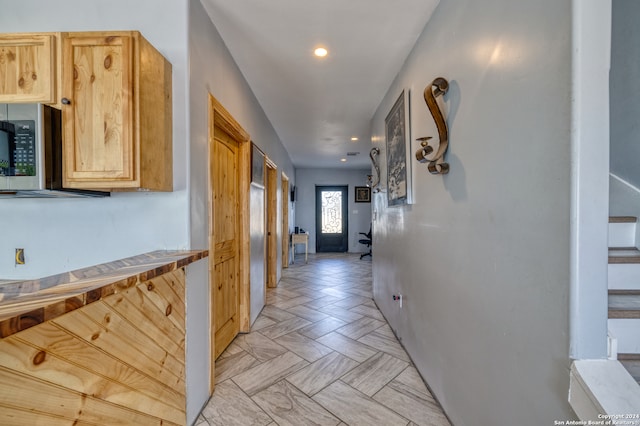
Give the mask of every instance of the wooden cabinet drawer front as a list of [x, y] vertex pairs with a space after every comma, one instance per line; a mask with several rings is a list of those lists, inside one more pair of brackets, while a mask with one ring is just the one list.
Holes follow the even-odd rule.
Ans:
[[0, 36], [0, 102], [4, 103], [31, 102], [54, 103], [55, 99], [55, 40], [54, 35], [44, 34], [19, 34], [15, 35], [5, 34]]

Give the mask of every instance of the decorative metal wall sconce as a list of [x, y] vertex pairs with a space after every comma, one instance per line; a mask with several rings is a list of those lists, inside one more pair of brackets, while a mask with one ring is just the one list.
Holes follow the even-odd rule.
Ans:
[[428, 163], [428, 169], [431, 174], [447, 174], [449, 171], [449, 164], [444, 161], [444, 157], [448, 148], [448, 130], [446, 122], [436, 100], [437, 97], [443, 95], [448, 91], [449, 85], [447, 80], [441, 77], [437, 77], [424, 91], [424, 98], [428, 108], [436, 124], [439, 137], [439, 145], [436, 153], [430, 160], [426, 157], [434, 152], [434, 148], [427, 142], [433, 137], [423, 137], [415, 139], [421, 143], [421, 147], [416, 152], [416, 159], [421, 163]]
[[370, 157], [374, 168], [376, 173], [375, 182], [372, 175], [367, 175], [368, 183], [372, 190], [375, 190], [375, 192], [381, 191], [377, 187], [380, 182], [380, 171], [378, 163], [376, 159], [380, 152], [379, 148], [375, 147], [370, 150]]

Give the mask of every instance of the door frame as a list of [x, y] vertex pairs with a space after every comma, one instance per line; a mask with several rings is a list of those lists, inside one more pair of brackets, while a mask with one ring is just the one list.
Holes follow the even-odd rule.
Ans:
[[265, 259], [266, 273], [266, 284], [268, 288], [273, 288], [277, 287], [277, 255], [278, 233], [277, 218], [278, 214], [277, 207], [277, 166], [272, 160], [265, 155], [265, 161], [266, 195], [265, 205], [266, 211], [265, 219], [266, 241]]
[[282, 211], [282, 221], [281, 230], [282, 242], [281, 240], [282, 248], [282, 268], [288, 268], [289, 262], [289, 204], [290, 200], [289, 195], [289, 177], [282, 171], [281, 176]]
[[[213, 184], [212, 180], [214, 160], [212, 147], [215, 142], [215, 126], [222, 128], [230, 135], [239, 142], [238, 175], [238, 204], [237, 209], [239, 228], [238, 232], [239, 248], [239, 273], [238, 277], [239, 293], [239, 332], [250, 332], [250, 289], [249, 272], [250, 268], [249, 235], [249, 195], [251, 156], [251, 149], [250, 136], [213, 95], [209, 94], [209, 122], [208, 159], [209, 163], [208, 172], [208, 196], [209, 252], [213, 257], [215, 236], [213, 235], [214, 201], [212, 194]], [[215, 285], [212, 281], [212, 266], [213, 262], [209, 262], [208, 280], [210, 307], [210, 348], [211, 352], [209, 393], [212, 394], [215, 387], [215, 362], [214, 358], [215, 350], [215, 317], [213, 313], [213, 289]]]

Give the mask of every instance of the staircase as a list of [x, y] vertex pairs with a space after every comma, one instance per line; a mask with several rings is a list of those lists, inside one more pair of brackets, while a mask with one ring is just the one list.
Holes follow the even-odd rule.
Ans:
[[609, 255], [608, 278], [608, 327], [612, 350], [611, 356], [618, 359], [625, 367], [638, 383], [640, 383], [640, 251], [637, 247], [636, 240], [637, 217], [609, 217]]

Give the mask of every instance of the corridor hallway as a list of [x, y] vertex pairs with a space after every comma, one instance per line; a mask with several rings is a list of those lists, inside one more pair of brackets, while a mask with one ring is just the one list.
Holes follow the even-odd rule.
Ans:
[[196, 421], [196, 426], [217, 425], [227, 426], [264, 425], [348, 425], [381, 426], [403, 425], [448, 426], [448, 422], [372, 299], [371, 261], [359, 259], [357, 254], [317, 254], [309, 256], [308, 265], [299, 260], [284, 271], [278, 287], [267, 291], [267, 303], [248, 334], [239, 335], [216, 362], [216, 386], [214, 394]]

